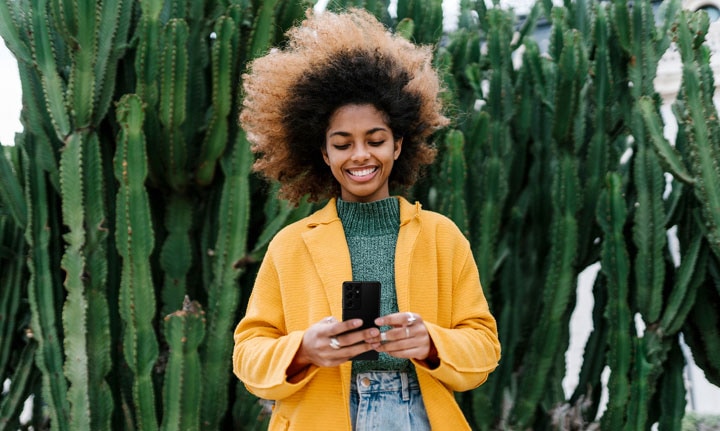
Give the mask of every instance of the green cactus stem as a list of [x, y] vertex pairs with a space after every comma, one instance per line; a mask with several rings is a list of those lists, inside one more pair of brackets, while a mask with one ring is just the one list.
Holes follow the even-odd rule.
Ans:
[[156, 430], [155, 396], [152, 379], [152, 371], [158, 355], [158, 344], [152, 324], [155, 308], [155, 300], [149, 260], [153, 249], [154, 238], [147, 192], [144, 185], [147, 174], [147, 160], [144, 134], [142, 130], [144, 114], [141, 99], [136, 95], [131, 94], [122, 97], [117, 106], [117, 121], [121, 125], [114, 163], [115, 176], [119, 184], [117, 196], [117, 220], [116, 241], [118, 253], [123, 258], [119, 301], [121, 317], [124, 323], [123, 346], [124, 357], [133, 375], [132, 389], [133, 403], [136, 409], [136, 423], [139, 430]]
[[192, 256], [191, 231], [193, 219], [192, 201], [185, 196], [173, 193], [168, 200], [165, 211], [165, 227], [168, 231], [160, 255], [160, 264], [164, 271], [164, 279], [162, 295], [164, 314], [169, 314], [171, 310], [181, 309], [187, 290], [187, 275], [192, 265]]
[[31, 340], [25, 346], [20, 354], [19, 366], [12, 375], [9, 391], [0, 399], [0, 430], [4, 430], [19, 429], [20, 425], [19, 417], [24, 409], [28, 393], [28, 386], [32, 384], [33, 377], [34, 357], [37, 347], [36, 343]]
[[[683, 12], [677, 26], [679, 48], [683, 62], [683, 83], [681, 91], [684, 97], [686, 110], [685, 117], [681, 121], [685, 128], [688, 137], [689, 169], [695, 179], [693, 190], [702, 206], [704, 227], [709, 244], [716, 257], [720, 257], [720, 183], [720, 167], [717, 162], [720, 158], [720, 126], [717, 112], [712, 101], [713, 78], [709, 63], [708, 47], [699, 44], [703, 41], [709, 25], [705, 14], [695, 15], [692, 21], [686, 12]], [[694, 24], [692, 30], [689, 25], [690, 21]], [[708, 119], [708, 121], [699, 121], [695, 119]], [[697, 50], [692, 47], [698, 46]]]
[[577, 274], [574, 270], [578, 234], [576, 216], [579, 194], [579, 181], [577, 175], [577, 161], [569, 155], [562, 155], [558, 161], [557, 171], [553, 175], [552, 199], [553, 203], [553, 217], [549, 232], [551, 244], [548, 270], [543, 287], [543, 308], [531, 341], [530, 354], [534, 359], [527, 364], [532, 370], [524, 374], [514, 413], [518, 426], [525, 428], [533, 422], [536, 406], [543, 394], [546, 380], [551, 369], [559, 357], [558, 350], [565, 314], [577, 284]]
[[165, 374], [163, 392], [164, 415], [161, 427], [162, 431], [189, 431], [198, 430], [200, 426], [200, 402], [202, 398], [203, 384], [198, 348], [203, 340], [205, 327], [205, 319], [203, 310], [197, 301], [192, 301], [186, 296], [183, 302], [182, 309], [166, 316], [163, 320], [164, 335], [169, 347], [169, 355]]
[[633, 339], [631, 330], [632, 316], [628, 305], [629, 293], [630, 262], [624, 238], [624, 227], [626, 223], [627, 211], [622, 191], [622, 180], [618, 173], [610, 173], [607, 179], [607, 188], [602, 192], [598, 207], [597, 219], [604, 234], [601, 256], [602, 270], [607, 279], [608, 303], [605, 313], [608, 328], [608, 339], [607, 364], [612, 371], [607, 385], [611, 395], [607, 409], [602, 418], [603, 429], [624, 429], [626, 418], [625, 414], [631, 388], [629, 377], [633, 354]]
[[71, 428], [84, 429], [91, 429], [90, 390], [88, 348], [86, 339], [88, 302], [87, 302], [85, 281], [87, 277], [87, 271], [85, 267], [84, 247], [85, 243], [83, 184], [83, 141], [88, 138], [79, 133], [73, 133], [66, 142], [61, 158], [60, 171], [61, 194], [63, 195], [62, 207], [63, 219], [69, 231], [63, 236], [67, 244], [61, 263], [66, 275], [64, 284], [68, 295], [63, 310], [64, 348], [66, 357], [65, 374], [70, 384], [67, 396], [71, 409], [70, 414]]
[[[235, 310], [240, 299], [239, 290], [236, 285], [237, 279], [243, 269], [238, 263], [247, 254], [247, 240], [250, 211], [249, 178], [252, 156], [245, 134], [241, 132], [235, 142], [233, 151], [220, 162], [226, 179], [224, 185], [217, 215], [219, 224], [212, 265], [213, 278], [208, 289], [207, 321], [207, 340], [202, 351], [203, 372], [204, 378], [210, 381], [227, 377], [227, 360], [232, 350], [232, 338], [226, 335], [232, 332], [232, 327], [235, 322]], [[227, 389], [225, 385], [209, 385], [204, 395], [201, 410], [201, 429], [216, 430], [219, 422], [227, 407]]]
[[89, 394], [91, 425], [92, 429], [109, 429], [111, 425], [112, 413], [114, 409], [112, 391], [106, 379], [112, 368], [111, 351], [112, 347], [110, 311], [107, 298], [108, 272], [108, 261], [107, 246], [108, 236], [106, 202], [105, 172], [99, 139], [96, 133], [91, 133], [87, 141], [83, 146], [83, 163], [85, 206], [85, 221], [86, 225], [84, 254], [86, 272], [90, 275], [85, 277], [86, 299], [87, 304], [85, 329], [88, 363]]
[[37, 366], [42, 372], [42, 392], [44, 401], [47, 405], [51, 421], [56, 424], [57, 430], [69, 430], [69, 407], [67, 398], [68, 388], [67, 382], [63, 374], [63, 354], [60, 337], [58, 331], [60, 309], [54, 297], [54, 283], [50, 252], [51, 232], [46, 228], [50, 223], [50, 209], [46, 203], [48, 199], [48, 191], [46, 175], [40, 164], [31, 164], [27, 161], [40, 157], [33, 143], [27, 141], [25, 146], [27, 153], [24, 169], [26, 173], [25, 184], [26, 203], [28, 207], [28, 220], [26, 232], [26, 242], [29, 248], [28, 265], [30, 276], [28, 284], [28, 296], [31, 312], [30, 332], [39, 345], [36, 355]]
[[184, 20], [172, 19], [165, 26], [162, 39], [164, 47], [161, 60], [160, 77], [159, 121], [163, 128], [160, 136], [164, 143], [164, 150], [161, 154], [164, 164], [167, 183], [176, 190], [183, 190], [188, 180], [187, 175], [187, 157], [186, 142], [183, 127], [186, 117], [186, 106], [189, 69], [187, 47], [189, 32], [188, 26]]
[[453, 220], [461, 231], [468, 235], [468, 214], [465, 197], [466, 193], [467, 167], [464, 154], [465, 146], [463, 134], [459, 131], [455, 130], [451, 130], [447, 135], [445, 139], [446, 151], [444, 162], [445, 175], [447, 179], [445, 184], [440, 191], [440, 195], [442, 196], [440, 209]]
[[665, 225], [666, 215], [664, 211], [663, 193], [665, 188], [665, 180], [656, 155], [653, 149], [649, 145], [643, 137], [637, 141], [637, 151], [633, 160], [634, 168], [634, 183], [636, 188], [637, 198], [634, 214], [633, 233], [633, 240], [637, 248], [634, 265], [635, 270], [636, 296], [636, 304], [645, 321], [649, 323], [654, 323], [658, 321], [663, 307], [663, 290], [665, 286], [665, 263], [664, 254], [667, 241], [667, 237]]
[[66, 110], [65, 85], [58, 72], [59, 67], [56, 63], [51, 26], [49, 21], [51, 15], [48, 10], [48, 0], [31, 0], [32, 37], [32, 48], [35, 62], [39, 71], [47, 111], [50, 115], [55, 133], [58, 139], [62, 140], [71, 133], [71, 122]]
[[24, 200], [23, 193], [20, 183], [9, 160], [5, 155], [4, 147], [0, 146], [0, 205], [5, 211], [11, 215], [16, 225], [21, 228], [24, 228], [27, 222], [27, 207]]
[[236, 73], [233, 62], [233, 54], [236, 50], [236, 27], [232, 18], [222, 17], [215, 23], [215, 33], [217, 38], [212, 48], [212, 95], [213, 109], [208, 132], [203, 143], [200, 161], [197, 168], [195, 181], [202, 185], [208, 185], [214, 177], [217, 161], [224, 151], [228, 140], [228, 117], [231, 110], [232, 92], [228, 91], [234, 84]]

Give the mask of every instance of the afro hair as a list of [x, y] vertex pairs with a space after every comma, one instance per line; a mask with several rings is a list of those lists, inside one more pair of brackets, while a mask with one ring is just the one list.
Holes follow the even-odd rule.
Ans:
[[280, 182], [280, 196], [296, 205], [306, 194], [311, 202], [339, 195], [339, 187], [322, 157], [320, 149], [325, 145], [325, 135], [331, 115], [340, 107], [351, 104], [370, 104], [383, 113], [389, 126], [396, 138], [403, 138], [403, 150], [390, 175], [390, 186], [407, 188], [414, 184], [422, 167], [433, 162], [436, 152], [428, 140], [435, 131], [449, 122], [442, 112], [440, 79], [431, 64], [432, 52], [430, 47], [416, 45], [391, 33], [369, 13], [357, 8], [344, 13], [323, 12], [315, 14], [311, 12], [303, 23], [288, 32], [288, 44], [282, 49], [273, 49], [266, 55], [253, 61], [243, 79], [245, 93], [240, 122], [257, 157], [253, 168], [269, 179]]

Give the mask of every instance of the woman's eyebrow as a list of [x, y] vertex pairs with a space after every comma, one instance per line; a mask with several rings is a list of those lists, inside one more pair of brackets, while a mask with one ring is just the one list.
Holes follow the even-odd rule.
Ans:
[[[328, 137], [332, 137], [338, 135], [344, 137], [351, 136], [351, 133], [344, 131], [334, 131], [328, 135]], [[375, 133], [379, 131], [388, 131], [388, 129], [384, 127], [375, 127], [365, 132], [365, 135], [370, 135]]]

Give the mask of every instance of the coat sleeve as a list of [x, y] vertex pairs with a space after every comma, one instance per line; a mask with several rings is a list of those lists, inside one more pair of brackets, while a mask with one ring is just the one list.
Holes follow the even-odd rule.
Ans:
[[422, 361], [416, 361], [417, 370], [427, 373], [453, 391], [465, 391], [476, 388], [487, 380], [489, 374], [497, 367], [501, 351], [495, 320], [491, 313], [480, 283], [477, 267], [468, 244], [468, 247], [462, 247], [462, 258], [457, 260], [457, 266], [453, 271], [452, 284], [450, 324], [446, 326], [430, 322], [424, 322], [437, 351], [440, 362], [434, 369]]
[[286, 372], [301, 344], [304, 331], [293, 331], [288, 333], [285, 325], [284, 310], [278, 279], [271, 256], [267, 254], [261, 266], [244, 316], [237, 326], [234, 333], [233, 366], [234, 373], [245, 385], [249, 391], [260, 398], [278, 400], [288, 397], [304, 387], [317, 371], [319, 367], [311, 366], [289, 380]]

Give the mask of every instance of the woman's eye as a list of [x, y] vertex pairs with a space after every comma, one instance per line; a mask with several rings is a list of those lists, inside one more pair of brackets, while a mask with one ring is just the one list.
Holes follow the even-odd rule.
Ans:
[[368, 144], [375, 147], [380, 146], [386, 141], [383, 140], [381, 141], [377, 141], [369, 142]]
[[334, 144], [333, 147], [338, 150], [344, 150], [350, 147], [350, 144]]

